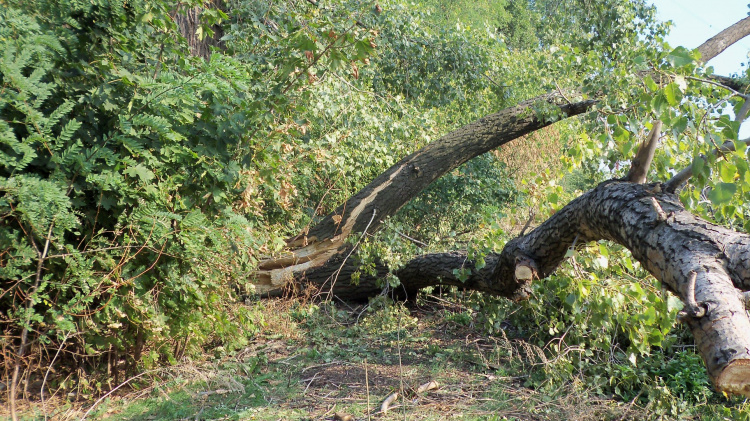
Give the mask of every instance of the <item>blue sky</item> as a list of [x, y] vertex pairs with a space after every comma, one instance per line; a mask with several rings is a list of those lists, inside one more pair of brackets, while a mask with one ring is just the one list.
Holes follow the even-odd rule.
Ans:
[[[719, 32], [747, 16], [749, 0], [653, 0], [652, 2], [657, 8], [657, 18], [662, 21], [672, 20], [673, 26], [666, 41], [673, 47], [682, 46], [691, 49], [695, 48]], [[750, 37], [746, 37], [723, 52], [707, 64], [713, 66], [716, 74], [729, 76], [733, 74], [743, 74], [747, 68], [748, 58], [750, 50]], [[750, 137], [750, 122], [746, 121], [741, 127], [740, 138]]]
[[[667, 39], [670, 45], [674, 47], [681, 45], [690, 49], [696, 48], [706, 40], [745, 17], [750, 9], [747, 5], [749, 0], [653, 0], [652, 2], [657, 8], [657, 19], [664, 21], [670, 20], [674, 23], [671, 32]], [[740, 41], [709, 62], [715, 68], [715, 73], [728, 76], [734, 73], [741, 73], [747, 68], [740, 65], [749, 61], [747, 55], [750, 50], [750, 37]]]

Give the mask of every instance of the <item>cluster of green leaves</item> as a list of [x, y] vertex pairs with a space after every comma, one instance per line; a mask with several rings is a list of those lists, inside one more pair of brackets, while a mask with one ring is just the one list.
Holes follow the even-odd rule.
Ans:
[[[235, 299], [235, 286], [245, 286], [259, 255], [280, 247], [288, 223], [298, 218], [292, 210], [295, 175], [313, 172], [310, 157], [321, 151], [303, 135], [311, 123], [304, 118], [315, 78], [365, 59], [373, 52], [370, 32], [356, 29], [355, 9], [321, 19], [317, 8], [307, 4], [286, 10], [284, 4], [256, 11], [260, 4], [237, 6], [224, 40], [231, 54], [213, 54], [208, 61], [190, 55], [174, 19], [180, 10], [168, 2], [70, 1], [9, 2], [0, 12], [0, 200], [0, 281], [4, 354], [13, 355], [20, 349], [24, 330], [36, 350], [61, 345], [65, 355], [83, 355], [94, 361], [125, 356], [129, 367], [170, 362], [211, 342], [242, 347], [258, 322], [240, 309], [225, 311]], [[229, 17], [221, 10], [205, 9], [199, 28], [208, 37], [211, 26]], [[301, 172], [293, 171], [295, 159], [306, 163]], [[180, 4], [185, 8], [205, 6], [198, 1]]]
[[69, 338], [65, 350], [93, 357], [112, 350], [128, 355], [130, 364], [153, 363], [174, 358], [215, 336], [235, 337], [241, 326], [252, 327], [251, 320], [240, 323], [221, 309], [231, 294], [229, 281], [246, 275], [264, 238], [246, 229], [252, 224], [233, 208], [241, 166], [234, 157], [242, 128], [234, 125], [244, 90], [241, 79], [227, 77], [227, 73], [244, 74], [237, 62], [217, 60], [205, 64], [187, 55], [181, 45], [166, 3], [72, 2], [12, 2], [0, 12], [0, 40], [4, 48], [0, 66], [0, 139], [3, 158], [0, 162], [1, 219], [0, 244], [4, 256], [1, 270], [4, 346], [17, 350], [20, 329], [31, 331], [30, 340], [49, 347]]
[[[627, 78], [621, 80], [619, 94], [609, 98], [602, 106], [603, 115], [581, 135], [581, 142], [573, 144], [568, 163], [594, 178], [597, 173], [607, 176], [618, 176], [624, 174], [639, 144], [651, 128], [653, 119], [661, 120], [663, 124], [660, 145], [655, 155], [650, 181], [665, 181], [684, 168], [692, 168], [693, 176], [687, 187], [681, 191], [681, 199], [688, 208], [705, 218], [744, 231], [749, 230], [747, 201], [748, 189], [748, 147], [739, 137], [740, 122], [735, 117], [745, 102], [742, 95], [711, 80], [713, 68], [702, 64], [700, 54], [681, 47], [673, 48], [665, 47], [645, 51], [633, 58], [636, 63], [656, 71], [640, 80], [624, 83]], [[714, 150], [723, 145], [732, 145], [735, 150], [716, 154]], [[603, 166], [609, 167], [609, 171], [601, 172]]]
[[[19, 349], [23, 330], [30, 332], [29, 341], [51, 348], [63, 345], [65, 356], [86, 355], [92, 363], [126, 357], [128, 368], [173, 361], [208, 344], [241, 347], [260, 321], [238, 308], [224, 311], [236, 297], [236, 286], [245, 287], [259, 255], [280, 250], [283, 236], [311, 223], [402, 157], [456, 124], [483, 113], [504, 95], [486, 77], [494, 65], [474, 71], [475, 64], [490, 63], [506, 50], [490, 38], [467, 31], [414, 32], [426, 42], [442, 45], [442, 52], [459, 51], [452, 76], [467, 72], [448, 89], [439, 80], [420, 86], [429, 102], [403, 91], [400, 82], [409, 78], [409, 66], [391, 67], [393, 57], [403, 53], [404, 28], [417, 28], [422, 10], [395, 2], [383, 4], [388, 13], [378, 14], [367, 2], [339, 1], [324, 9], [310, 3], [227, 2], [231, 17], [221, 10], [205, 9], [196, 31], [210, 37], [213, 25], [230, 19], [223, 31], [224, 50], [214, 52], [208, 60], [190, 56], [174, 19], [179, 10], [166, 2], [11, 2], [1, 11], [0, 36], [4, 52], [0, 64], [0, 134], [1, 246], [3, 258], [0, 270], [3, 343], [10, 355]], [[513, 193], [510, 183], [496, 190], [496, 179], [504, 179], [502, 165], [489, 157], [458, 170], [400, 219], [406, 228], [422, 217], [414, 209], [440, 206], [448, 217], [443, 229], [464, 224], [465, 214], [495, 209]], [[425, 55], [419, 77], [429, 81], [444, 64], [440, 54]], [[474, 200], [462, 203], [441, 193], [470, 192]], [[489, 100], [472, 113], [465, 113], [479, 98]], [[186, 8], [206, 6], [198, 1], [180, 6]], [[408, 253], [392, 253], [396, 263]], [[378, 250], [395, 250], [384, 242]]]

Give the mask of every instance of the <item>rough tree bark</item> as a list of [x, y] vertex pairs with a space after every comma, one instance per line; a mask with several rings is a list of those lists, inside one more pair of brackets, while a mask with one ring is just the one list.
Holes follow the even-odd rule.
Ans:
[[603, 183], [570, 203], [527, 235], [509, 241], [501, 253], [487, 257], [485, 268], [472, 273], [464, 283], [453, 275], [453, 269], [461, 267], [474, 268], [473, 263], [460, 253], [431, 254], [414, 259], [396, 273], [400, 280], [411, 288], [442, 284], [456, 285], [518, 300], [527, 297], [531, 280], [548, 277], [563, 260], [567, 251], [573, 244], [606, 239], [624, 245], [645, 268], [686, 303], [686, 321], [695, 337], [697, 346], [707, 365], [709, 374], [719, 390], [750, 396], [750, 323], [746, 311], [746, 291], [750, 291], [750, 236], [712, 224], [689, 213], [674, 194], [665, 192], [661, 184], [641, 184], [616, 180]]
[[[710, 376], [718, 390], [750, 396], [750, 322], [746, 309], [750, 295], [750, 237], [707, 222], [687, 212], [673, 193], [679, 183], [673, 180], [665, 184], [642, 184], [656, 144], [660, 124], [656, 123], [652, 134], [643, 144], [626, 179], [606, 182], [574, 200], [530, 233], [509, 241], [501, 253], [486, 257], [486, 267], [473, 273], [462, 283], [453, 273], [454, 268], [475, 267], [463, 252], [433, 254], [417, 257], [396, 272], [406, 293], [412, 293], [423, 287], [437, 285], [455, 285], [517, 300], [527, 298], [531, 281], [547, 277], [558, 267], [572, 244], [605, 239], [624, 245], [644, 267], [687, 304], [682, 319], [691, 329]], [[259, 292], [273, 293], [293, 281], [305, 280], [342, 298], [360, 298], [372, 296], [380, 291], [375, 277], [364, 277], [357, 286], [350, 283], [353, 266], [347, 261], [352, 249], [344, 242], [353, 233], [374, 232], [385, 217], [391, 215], [440, 176], [478, 155], [549, 124], [538, 119], [529, 109], [540, 100], [559, 107], [562, 115], [569, 117], [588, 111], [597, 102], [593, 99], [570, 104], [560, 93], [550, 93], [488, 116], [449, 134], [401, 160], [311, 229], [290, 240], [288, 254], [261, 262], [254, 284]], [[746, 18], [709, 40], [698, 48], [704, 61], [708, 61], [733, 43], [750, 33], [750, 18]], [[385, 274], [385, 267], [377, 267], [378, 274]]]
[[[180, 32], [185, 38], [193, 56], [201, 57], [208, 62], [211, 54], [211, 47], [217, 47], [221, 48], [223, 43], [220, 40], [223, 35], [223, 31], [221, 27], [217, 25], [213, 26], [214, 35], [210, 37], [205, 37], [201, 39], [198, 35], [197, 31], [200, 26], [200, 15], [204, 9], [200, 7], [186, 8], [180, 7], [177, 11], [174, 18], [179, 28]], [[209, 0], [207, 3], [210, 7], [222, 10], [225, 10], [223, 0]]]
[[[487, 116], [446, 135], [404, 158], [365, 187], [313, 227], [288, 241], [286, 254], [262, 261], [252, 282], [259, 293], [274, 294], [293, 281], [304, 277], [310, 282], [320, 284], [329, 282], [335, 278], [350, 279], [341, 275], [351, 272], [351, 268], [341, 267], [343, 258], [348, 254], [347, 239], [352, 233], [375, 232], [385, 218], [392, 215], [438, 178], [469, 160], [524, 135], [548, 126], [552, 122], [542, 121], [533, 113], [533, 105], [541, 103], [551, 104], [558, 107], [562, 117], [571, 117], [589, 111], [597, 102], [594, 98], [572, 103], [560, 92], [553, 92], [522, 102], [515, 106]], [[697, 48], [704, 61], [708, 61], [737, 41], [750, 33], [750, 16], [727, 28]], [[360, 297], [364, 296], [367, 291], [362, 290]]]

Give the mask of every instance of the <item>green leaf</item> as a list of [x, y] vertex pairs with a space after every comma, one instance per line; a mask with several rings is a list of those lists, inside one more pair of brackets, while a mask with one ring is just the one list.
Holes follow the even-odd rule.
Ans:
[[699, 156], [693, 160], [691, 168], [694, 175], [703, 175], [703, 171], [706, 163], [704, 158]]
[[599, 243], [598, 246], [600, 254], [605, 257], [609, 257], [609, 252], [606, 245], [602, 243]]
[[735, 175], [737, 174], [737, 170], [736, 166], [732, 164], [727, 162], [722, 162], [719, 168], [720, 177], [723, 182], [728, 183], [733, 183]]
[[650, 76], [646, 76], [644, 80], [644, 82], [649, 90], [649, 91], [654, 92], [658, 90], [658, 86], [655, 82]]
[[683, 95], [680, 89], [680, 87], [674, 82], [667, 85], [664, 89], [664, 94], [667, 101], [671, 106], [677, 106], [682, 101]]
[[657, 116], [661, 115], [666, 109], [669, 104], [669, 102], [664, 92], [660, 92], [654, 96], [651, 104], [654, 112]]
[[682, 116], [677, 119], [675, 123], [673, 124], [672, 129], [675, 134], [679, 134], [683, 133], [686, 129], [688, 124], [688, 119], [684, 116]]
[[734, 183], [722, 183], [717, 184], [711, 191], [708, 196], [711, 201], [714, 205], [718, 205], [726, 203], [730, 201], [735, 193], [737, 188]]
[[573, 307], [576, 302], [577, 298], [577, 297], [575, 294], [571, 293], [567, 295], [565, 299], [565, 303], [572, 307]]
[[689, 50], [681, 46], [674, 49], [667, 57], [667, 61], [675, 67], [682, 67], [687, 65], [693, 63], [694, 60]]
[[602, 270], [606, 269], [609, 267], [608, 262], [608, 258], [604, 256], [599, 256], [594, 259], [594, 265], [598, 268]]
[[147, 182], [154, 178], [154, 173], [141, 164], [139, 164], [136, 166], [127, 168], [124, 172], [127, 176], [135, 177], [135, 176], [139, 177], [142, 181]]

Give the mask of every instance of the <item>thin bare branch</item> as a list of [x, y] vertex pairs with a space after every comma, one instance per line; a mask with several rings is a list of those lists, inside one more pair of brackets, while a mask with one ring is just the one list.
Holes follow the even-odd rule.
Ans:
[[[669, 193], [674, 193], [693, 176], [692, 164], [678, 173], [665, 183], [665, 191]], [[712, 151], [710, 155], [715, 155], [726, 152], [731, 152], [735, 151], [735, 142], [727, 141], [720, 147]], [[746, 145], [750, 145], [750, 138], [740, 141]], [[701, 154], [700, 158], [707, 159], [706, 155]]]
[[736, 90], [733, 86], [724, 84], [716, 81], [713, 77], [708, 79], [690, 76], [687, 76], [686, 79], [692, 80], [703, 83], [709, 84], [726, 90], [736, 95], [741, 97], [746, 98], [745, 94]]
[[41, 282], [44, 268], [44, 261], [49, 251], [55, 220], [53, 219], [50, 224], [46, 237], [43, 249], [38, 255], [36, 277], [34, 285], [30, 290], [27, 299], [25, 320], [21, 335], [21, 342], [17, 352], [16, 360], [14, 363], [13, 373], [10, 386], [10, 394], [9, 398], [10, 402], [11, 420], [18, 421], [16, 402], [17, 397], [21, 364], [26, 352], [28, 341], [29, 326], [31, 319], [31, 309], [34, 302], [33, 295], [37, 290]]
[[747, 81], [742, 79], [719, 75], [709, 75], [708, 78], [719, 83], [723, 87], [731, 88], [736, 91], [744, 94], [750, 92], [750, 85]]

